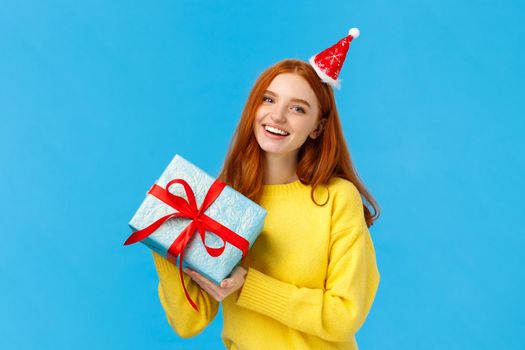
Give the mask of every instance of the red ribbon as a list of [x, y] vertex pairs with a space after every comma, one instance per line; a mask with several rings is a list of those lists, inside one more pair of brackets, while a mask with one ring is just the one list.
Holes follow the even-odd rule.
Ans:
[[[223, 252], [226, 245], [226, 241], [240, 249], [243, 253], [243, 259], [246, 255], [249, 248], [249, 241], [239, 235], [203, 213], [215, 200], [219, 196], [226, 184], [217, 179], [213, 183], [209, 189], [200, 208], [197, 208], [194, 192], [187, 182], [182, 179], [175, 179], [168, 182], [166, 189], [154, 184], [148, 192], [165, 203], [178, 211], [162, 217], [145, 228], [141, 230], [136, 231], [128, 237], [124, 245], [132, 244], [142, 240], [147, 237], [160, 227], [164, 222], [170, 219], [180, 217], [192, 219], [191, 223], [184, 229], [169, 247], [167, 257], [172, 263], [176, 264], [176, 257], [180, 254], [179, 270], [183, 288], [187, 299], [195, 310], [199, 311], [197, 306], [191, 298], [186, 288], [183, 276], [182, 263], [185, 248], [195, 232], [199, 232], [201, 240], [209, 255], [213, 257], [219, 257]], [[205, 232], [206, 230], [214, 233], [222, 239], [224, 245], [219, 248], [208, 247], [205, 242]], [[178, 183], [183, 185], [188, 199], [174, 195], [169, 192], [170, 185]]]

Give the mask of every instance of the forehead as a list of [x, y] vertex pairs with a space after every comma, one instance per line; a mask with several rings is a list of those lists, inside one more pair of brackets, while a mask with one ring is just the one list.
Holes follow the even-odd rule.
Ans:
[[272, 91], [276, 93], [280, 96], [284, 98], [293, 98], [302, 99], [308, 101], [313, 106], [317, 104], [317, 98], [313, 90], [310, 86], [308, 82], [301, 76], [296, 74], [290, 73], [285, 73], [277, 75], [270, 84], [267, 89]]

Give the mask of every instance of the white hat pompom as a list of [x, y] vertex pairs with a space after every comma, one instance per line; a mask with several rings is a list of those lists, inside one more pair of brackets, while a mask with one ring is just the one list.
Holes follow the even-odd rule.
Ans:
[[360, 34], [360, 30], [357, 28], [351, 28], [349, 31], [349, 35], [351, 35], [355, 40]]

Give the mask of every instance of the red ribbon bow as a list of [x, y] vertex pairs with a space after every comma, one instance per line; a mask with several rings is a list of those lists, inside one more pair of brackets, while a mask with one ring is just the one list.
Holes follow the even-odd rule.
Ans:
[[[217, 257], [223, 253], [226, 245], [226, 241], [240, 249], [243, 253], [243, 258], [245, 257], [249, 248], [249, 241], [234, 232], [203, 213], [215, 200], [219, 196], [226, 184], [217, 179], [213, 183], [209, 189], [200, 208], [197, 208], [194, 192], [187, 182], [182, 179], [175, 179], [168, 182], [166, 189], [154, 184], [148, 192], [172, 207], [178, 211], [162, 217], [145, 228], [141, 230], [136, 231], [128, 237], [124, 245], [132, 244], [142, 240], [150, 235], [166, 221], [170, 219], [180, 217], [192, 219], [191, 223], [184, 229], [170, 246], [168, 250], [167, 258], [176, 265], [176, 257], [180, 254], [179, 270], [183, 288], [187, 299], [195, 310], [199, 311], [197, 306], [191, 298], [186, 288], [183, 276], [182, 264], [183, 260], [184, 250], [195, 232], [198, 231], [203, 244], [210, 256]], [[219, 248], [208, 247], [205, 242], [205, 231], [207, 230], [214, 233], [222, 239], [224, 245]], [[183, 184], [188, 200], [183, 197], [177, 196], [169, 192], [170, 186], [176, 183]]]

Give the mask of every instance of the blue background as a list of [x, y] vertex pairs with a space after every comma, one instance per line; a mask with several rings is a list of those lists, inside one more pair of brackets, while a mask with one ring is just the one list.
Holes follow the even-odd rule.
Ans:
[[356, 336], [362, 349], [525, 349], [524, 220], [524, 76], [524, 3], [519, 1], [332, 1], [328, 8], [318, 1], [267, 2], [263, 1], [2, 1], [0, 15], [0, 178], [1, 203], [0, 288], [0, 348], [220, 349], [221, 315], [197, 338], [181, 339], [170, 329], [157, 296], [157, 278], [150, 252], [142, 245], [122, 247], [130, 232], [127, 224], [150, 186], [177, 152], [215, 176], [219, 171], [249, 91], [258, 75], [268, 66], [287, 57], [306, 59], [340, 40], [353, 25], [361, 28], [361, 37], [353, 43], [340, 76], [344, 82], [336, 97], [350, 151], [360, 176], [382, 207], [381, 219], [371, 228], [382, 279], [370, 316]]

